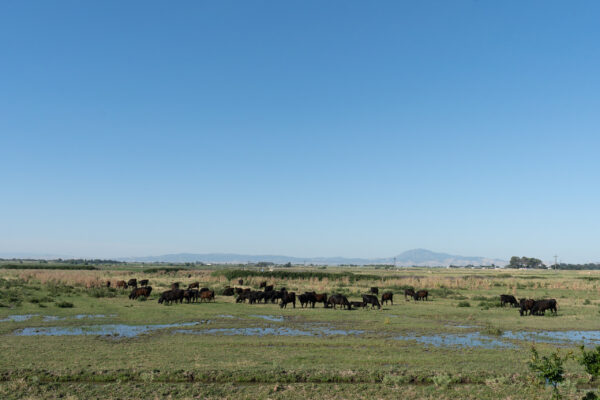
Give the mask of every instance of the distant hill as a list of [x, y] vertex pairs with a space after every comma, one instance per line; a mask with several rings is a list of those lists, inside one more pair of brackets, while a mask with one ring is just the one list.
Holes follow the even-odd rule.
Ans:
[[[350, 264], [357, 265], [380, 264], [394, 264], [394, 257], [380, 258], [357, 258], [335, 257], [309, 257], [305, 258], [280, 255], [252, 255], [229, 253], [209, 253], [203, 254], [183, 253], [154, 256], [119, 258], [120, 261], [154, 262], [169, 262], [174, 263], [197, 262], [232, 264], [242, 263], [271, 262], [278, 264], [290, 263], [295, 264], [310, 264], [331, 265]], [[444, 266], [489, 265], [493, 264], [503, 266], [507, 264], [506, 260], [468, 256], [468, 257], [435, 252], [424, 249], [415, 249], [401, 253], [395, 257], [397, 266]]]

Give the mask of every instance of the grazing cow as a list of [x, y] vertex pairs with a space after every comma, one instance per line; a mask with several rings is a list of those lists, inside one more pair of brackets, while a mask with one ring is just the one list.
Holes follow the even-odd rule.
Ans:
[[261, 281], [263, 282], [260, 282], [259, 288], [265, 288], [267, 286], [267, 282], [265, 281]]
[[370, 293], [377, 295], [378, 295], [379, 291], [377, 287], [371, 287], [370, 289]]
[[265, 302], [270, 299], [271, 303], [275, 303], [280, 299], [282, 298], [285, 293], [288, 293], [285, 291], [277, 291], [273, 290], [275, 291], [266, 292], [265, 295]]
[[127, 282], [127, 284], [130, 288], [131, 287], [137, 287], [137, 280], [135, 278], [133, 278], [131, 279]]
[[109, 281], [106, 282], [106, 287], [109, 288], [110, 288], [111, 284], [111, 282]]
[[500, 303], [503, 308], [506, 304], [510, 304], [514, 307], [518, 307], [520, 305], [519, 304], [516, 299], [513, 295], [500, 295]]
[[243, 285], [243, 279], [239, 279], [238, 282], [239, 285]]
[[379, 308], [377, 309], [381, 309], [381, 306], [377, 297], [373, 295], [365, 294], [362, 295], [363, 303], [367, 304], [371, 304], [371, 309], [375, 307], [376, 306]]
[[186, 289], [188, 290], [184, 290], [184, 299], [185, 299], [187, 304], [189, 304], [192, 299], [193, 299], [193, 295], [191, 291], [192, 290]]
[[127, 289], [127, 283], [123, 280], [121, 280], [116, 282], [116, 288]]
[[222, 295], [227, 296], [233, 296], [234, 294], [234, 289], [230, 287], [223, 289]]
[[188, 289], [199, 288], [199, 282], [194, 282], [188, 285]]
[[520, 308], [519, 312], [521, 316], [525, 315], [529, 312], [530, 312], [536, 300], [523, 298], [519, 300]]
[[366, 305], [366, 303], [357, 301], [354, 301], [350, 302], [351, 306], [356, 308], [360, 308], [360, 307], [364, 308]]
[[171, 287], [171, 290], [178, 290], [180, 286], [180, 283], [179, 282], [175, 282], [173, 283], [172, 283], [170, 287]]
[[298, 298], [303, 309], [306, 304], [307, 309], [310, 303], [313, 309], [315, 307], [316, 299], [314, 292], [307, 292], [299, 295]]
[[211, 299], [214, 303], [215, 301], [215, 295], [213, 290], [207, 290], [209, 291], [204, 291], [200, 293], [200, 302], [205, 301], [210, 302]]
[[239, 295], [239, 294], [243, 293], [243, 289], [238, 287], [235, 287], [234, 289], [235, 293]]
[[393, 293], [391, 292], [384, 292], [381, 297], [381, 301], [382, 305], [388, 304], [387, 303], [389, 300], [393, 306]]
[[415, 293], [414, 289], [410, 288], [412, 289], [405, 289], [404, 294], [406, 302], [409, 299], [406, 297], [410, 297], [410, 298], [414, 297]]
[[545, 315], [545, 310], [549, 310], [555, 315], [557, 315], [557, 303], [555, 299], [545, 299], [543, 300], [535, 301], [533, 307], [531, 308], [530, 315]]
[[333, 306], [334, 309], [336, 309], [336, 305], [340, 305], [343, 310], [344, 306], [349, 310], [351, 309], [351, 305], [346, 297], [340, 294], [334, 294], [328, 298], [328, 303]]
[[273, 291], [274, 286], [272, 285], [268, 285], [264, 287], [264, 292], [268, 292]]
[[167, 304], [171, 304], [173, 301], [176, 305], [178, 301], [182, 304], [184, 296], [184, 291], [182, 290], [176, 289], [174, 290], [169, 290], [162, 293], [158, 300], [159, 305], [163, 303]]
[[152, 289], [152, 287], [146, 286], [148, 287], [134, 288], [129, 295], [129, 299], [135, 300], [139, 297], [144, 297], [148, 298], [151, 293]]
[[250, 291], [249, 302], [251, 304], [260, 303], [260, 301], [265, 299], [265, 292], [259, 291], [252, 291], [251, 293]]
[[327, 293], [317, 294], [317, 293], [313, 291], [314, 292], [306, 292], [307, 294], [311, 293], [310, 294], [314, 295], [314, 302], [312, 306], [313, 309], [315, 305], [314, 303], [323, 303], [325, 308], [329, 307], [328, 306], [327, 299], [328, 301]]
[[246, 302], [246, 300], [250, 298], [250, 293], [244, 292], [240, 293], [239, 293], [236, 299], [236, 303]]
[[428, 291], [426, 290], [418, 290], [413, 296], [413, 297], [415, 301], [422, 300], [426, 301], [428, 298]]
[[205, 287], [203, 288], [202, 288], [198, 291], [201, 293], [207, 291], [211, 290], [210, 289]]
[[294, 292], [285, 292], [282, 296], [280, 304], [280, 308], [287, 308], [287, 304], [289, 303], [293, 303], [293, 308], [295, 308], [296, 304], [296, 296]]
[[249, 293], [253, 290], [250, 288], [245, 288], [244, 287], [243, 292], [248, 293]]
[[144, 279], [139, 281], [140, 286], [144, 287], [149, 285], [149, 281], [148, 279]]

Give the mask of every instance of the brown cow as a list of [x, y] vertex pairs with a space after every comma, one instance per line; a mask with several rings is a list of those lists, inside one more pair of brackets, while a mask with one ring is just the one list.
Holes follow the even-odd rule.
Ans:
[[418, 290], [413, 296], [414, 300], [416, 301], [421, 300], [425, 301], [428, 300], [428, 291], [426, 290]]
[[132, 290], [129, 296], [129, 299], [135, 300], [139, 297], [144, 297], [148, 298], [151, 293], [152, 289], [152, 287], [148, 286], [147, 287], [135, 288]]
[[214, 290], [207, 290], [209, 291], [204, 291], [200, 293], [200, 302], [204, 301], [205, 299], [208, 303], [212, 298], [213, 303], [215, 301], [215, 297]]
[[199, 288], [199, 282], [194, 282], [190, 284], [189, 283], [188, 289], [197, 288]]
[[116, 282], [116, 288], [126, 289], [128, 287], [127, 283], [123, 280], [121, 280]]
[[390, 301], [393, 306], [393, 293], [391, 292], [386, 292], [382, 294], [381, 301], [382, 304], [386, 304], [388, 300], [389, 301]]

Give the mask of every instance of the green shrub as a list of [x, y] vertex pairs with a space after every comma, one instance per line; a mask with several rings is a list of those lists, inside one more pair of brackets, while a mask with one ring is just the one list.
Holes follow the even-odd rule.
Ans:
[[529, 368], [536, 376], [541, 384], [546, 384], [551, 385], [553, 390], [552, 397], [554, 399], [561, 399], [562, 397], [558, 389], [559, 384], [564, 381], [564, 363], [569, 357], [569, 355], [562, 357], [559, 355], [558, 350], [554, 352], [549, 356], [540, 356], [535, 347], [532, 347], [531, 351], [532, 355], [531, 359], [528, 363]]
[[591, 303], [592, 302], [588, 299], [585, 299], [584, 303], [582, 304], [586, 305], [590, 305]]
[[74, 307], [73, 303], [68, 302], [64, 301], [61, 301], [56, 303], [56, 306], [62, 308], [70, 308]]
[[581, 355], [578, 360], [581, 365], [585, 368], [586, 372], [592, 375], [593, 379], [600, 376], [600, 346], [597, 346], [595, 350], [593, 350], [586, 352], [584, 346], [581, 346]]
[[462, 301], [458, 303], [458, 307], [470, 307], [470, 303], [467, 301]]

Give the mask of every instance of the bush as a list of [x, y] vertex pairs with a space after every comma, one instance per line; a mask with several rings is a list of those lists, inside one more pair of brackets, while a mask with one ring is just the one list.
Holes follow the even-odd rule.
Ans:
[[458, 303], [458, 307], [470, 307], [470, 303], [467, 301], [462, 301]]
[[592, 302], [588, 299], [585, 299], [584, 303], [582, 304], [586, 305], [590, 305], [591, 303]]
[[56, 303], [56, 306], [62, 308], [70, 308], [74, 307], [73, 303], [68, 302], [64, 301], [61, 301]]
[[595, 350], [592, 350], [588, 352], [585, 351], [585, 347], [581, 345], [581, 355], [579, 359], [580, 364], [584, 366], [586, 372], [592, 375], [593, 379], [600, 376], [600, 346], [597, 346]]
[[558, 389], [559, 384], [564, 381], [564, 363], [569, 357], [569, 355], [562, 357], [559, 355], [558, 350], [553, 353], [549, 356], [544, 356], [540, 357], [534, 346], [531, 350], [532, 357], [528, 364], [531, 371], [534, 372], [541, 384], [548, 384], [552, 386], [553, 390], [552, 399], [561, 399], [562, 397]]

